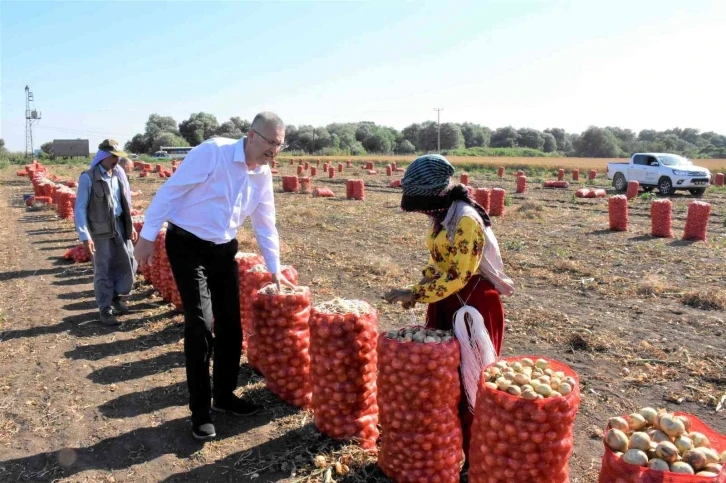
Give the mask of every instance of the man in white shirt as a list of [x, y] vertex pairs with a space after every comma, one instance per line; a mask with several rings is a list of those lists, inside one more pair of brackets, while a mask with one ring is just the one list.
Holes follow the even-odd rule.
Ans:
[[[135, 249], [135, 257], [141, 263], [151, 263], [155, 239], [164, 222], [168, 221], [166, 248], [173, 275], [181, 296], [185, 319], [185, 339], [184, 348], [194, 437], [198, 439], [214, 438], [216, 434], [210, 415], [210, 400], [214, 398], [211, 409], [240, 415], [253, 415], [258, 409], [255, 405], [234, 396], [240, 364], [242, 335], [240, 322], [238, 273], [235, 258], [238, 246], [236, 238], [237, 230], [249, 216], [264, 259], [275, 283], [293, 286], [280, 272], [279, 239], [276, 223], [272, 176], [268, 165], [284, 145], [285, 125], [278, 116], [270, 112], [262, 112], [255, 117], [248, 136], [237, 141], [225, 138], [210, 139], [191, 150], [172, 177], [159, 189], [145, 214], [145, 222]], [[209, 362], [214, 353], [213, 388], [209, 384]]]

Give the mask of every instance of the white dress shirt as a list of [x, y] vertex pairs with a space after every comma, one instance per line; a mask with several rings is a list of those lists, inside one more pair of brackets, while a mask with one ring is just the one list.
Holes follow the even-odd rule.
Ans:
[[249, 215], [254, 232], [269, 271], [277, 274], [280, 268], [279, 255], [279, 237], [276, 225], [272, 175], [268, 165], [259, 165], [253, 170], [249, 170], [245, 161], [244, 146], [245, 138], [238, 140], [223, 138], [215, 138], [204, 142], [190, 151], [176, 171], [158, 190], [145, 214], [144, 226], [139, 236], [151, 241], [155, 239], [164, 222], [168, 221], [204, 240], [218, 244], [226, 243], [236, 237], [236, 232]]

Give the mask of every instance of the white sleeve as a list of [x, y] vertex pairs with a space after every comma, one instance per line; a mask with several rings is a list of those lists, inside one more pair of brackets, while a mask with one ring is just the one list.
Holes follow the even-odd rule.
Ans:
[[208, 179], [214, 170], [217, 160], [217, 150], [213, 144], [202, 143], [190, 151], [179, 166], [174, 174], [158, 190], [145, 213], [144, 225], [139, 236], [150, 241], [154, 241], [160, 229], [167, 220], [172, 208], [179, 209], [181, 198], [195, 186], [204, 182]]
[[272, 178], [270, 174], [269, 182], [267, 182], [261, 198], [255, 210], [250, 216], [253, 229], [259, 246], [269, 271], [276, 274], [280, 272], [280, 249], [279, 236], [276, 224], [276, 214], [274, 202], [274, 192], [272, 184]]

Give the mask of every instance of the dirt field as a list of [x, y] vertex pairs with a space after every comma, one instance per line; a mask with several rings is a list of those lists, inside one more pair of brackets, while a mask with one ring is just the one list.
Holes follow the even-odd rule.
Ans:
[[[21, 194], [33, 192], [29, 181], [8, 168], [0, 174], [0, 481], [66, 482], [323, 481], [326, 469], [312, 466], [315, 454], [350, 465], [351, 472], [334, 480], [352, 482], [386, 481], [370, 458], [356, 448], [332, 442], [316, 433], [310, 414], [278, 402], [243, 362], [238, 391], [265, 405], [265, 411], [251, 418], [216, 417], [217, 440], [203, 445], [191, 439], [184, 370], [182, 318], [139, 280], [131, 298], [132, 312], [115, 331], [96, 323], [90, 264], [73, 265], [60, 257], [78, 242], [71, 223], [58, 220], [53, 211], [27, 211]], [[504, 301], [507, 321], [503, 355], [543, 355], [566, 362], [579, 373], [583, 398], [575, 427], [575, 451], [570, 463], [573, 483], [596, 482], [602, 449], [600, 429], [609, 416], [625, 414], [646, 405], [694, 413], [721, 433], [726, 433], [725, 411], [714, 411], [726, 393], [726, 225], [726, 190], [710, 188], [703, 199], [713, 204], [708, 243], [681, 242], [689, 195], [673, 196], [675, 239], [651, 239], [648, 201], [631, 201], [629, 233], [608, 232], [607, 201], [575, 199], [576, 184], [565, 190], [546, 190], [531, 182], [526, 194], [514, 195], [514, 178], [475, 172], [472, 185], [505, 188], [510, 196], [506, 215], [493, 221], [508, 272], [517, 284], [517, 294]], [[356, 168], [333, 180], [319, 179], [316, 184], [333, 188], [339, 199], [315, 199], [299, 194], [276, 193], [284, 262], [296, 265], [302, 283], [311, 287], [315, 303], [337, 296], [365, 299], [378, 308], [380, 330], [408, 324], [409, 314], [380, 300], [387, 289], [415, 282], [427, 256], [424, 241], [427, 219], [398, 211], [400, 192], [389, 188], [386, 175], [371, 176]], [[143, 192], [134, 207], [144, 209], [163, 180], [131, 176], [132, 188]], [[364, 178], [368, 186], [365, 202], [343, 200], [345, 177]], [[242, 250], [255, 248], [248, 224], [239, 234]], [[77, 176], [81, 168], [50, 167], [54, 174]], [[601, 174], [594, 185], [610, 187]], [[283, 164], [280, 174], [290, 174], [293, 167]]]

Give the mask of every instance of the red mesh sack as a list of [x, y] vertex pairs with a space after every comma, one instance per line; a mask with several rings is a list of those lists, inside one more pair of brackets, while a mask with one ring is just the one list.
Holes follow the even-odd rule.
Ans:
[[76, 246], [66, 251], [66, 252], [63, 256], [64, 259], [72, 259], [76, 263], [82, 263], [90, 261], [90, 257], [87, 252], [83, 244], [80, 244]]
[[312, 196], [315, 197], [333, 197], [335, 196], [333, 192], [328, 188], [314, 188], [312, 192]]
[[[579, 380], [576, 373], [565, 364], [542, 357], [529, 357], [533, 360], [545, 359], [553, 372], [561, 371], [576, 381], [569, 395], [542, 399], [528, 400], [488, 387], [482, 376], [477, 394], [469, 455], [469, 481], [473, 483], [523, 481], [549, 483], [569, 483], [568, 461], [573, 449], [573, 428], [580, 401]], [[524, 357], [502, 358], [509, 363], [520, 361]]]
[[558, 169], [558, 181], [560, 181], [564, 180], [565, 172], [565, 170], [563, 169]]
[[[240, 280], [240, 315], [241, 321], [249, 321], [247, 333], [243, 333], [243, 348], [246, 340], [246, 352], [249, 365], [255, 368], [259, 368], [259, 362], [256, 345], [253, 314], [253, 304], [258, 291], [266, 285], [272, 282], [272, 276], [265, 264], [257, 264], [245, 272], [243, 277]], [[290, 281], [296, 284], [298, 277], [297, 271], [291, 266], [281, 266], [281, 273]]]
[[299, 180], [298, 176], [282, 176], [282, 186], [283, 192], [294, 192], [299, 191], [300, 187], [299, 186]]
[[412, 337], [406, 337], [406, 328], [380, 335], [378, 340], [379, 370], [378, 380], [380, 417], [382, 434], [378, 465], [387, 476], [397, 482], [414, 482], [423, 481], [458, 482], [463, 455], [463, 438], [458, 408], [461, 396], [459, 372], [460, 356], [458, 341], [454, 338], [441, 339], [434, 337], [444, 331], [427, 330], [415, 326], [424, 337], [414, 341]]
[[672, 202], [668, 199], [662, 199], [658, 200], [654, 200], [651, 204], [651, 235], [656, 237], [673, 238], [672, 225]]
[[591, 198], [603, 198], [607, 197], [607, 193], [606, 190], [602, 189], [596, 189], [591, 191], [589, 195], [586, 197]]
[[543, 182], [543, 187], [546, 188], [568, 188], [569, 186], [569, 182], [565, 181], [547, 181]]
[[401, 186], [401, 180], [392, 180], [389, 185], [389, 187], [394, 188], [400, 188]]
[[317, 172], [318, 170], [317, 166], [312, 166], [310, 169], [310, 177], [317, 176]]
[[524, 171], [520, 170], [515, 173], [515, 178], [520, 176], [524, 176], [525, 175]]
[[392, 176], [393, 170], [393, 169], [391, 165], [387, 165], [386, 168], [386, 175], [388, 176]]
[[304, 166], [304, 171], [307, 171], [310, 167], [310, 163], [307, 161], [305, 161]]
[[724, 173], [717, 173], [715, 177], [715, 184], [718, 186], [724, 186], [724, 183], [725, 177]]
[[34, 195], [30, 195], [25, 201], [26, 206], [31, 207], [35, 201], [36, 196]]
[[503, 166], [499, 166], [501, 167], [498, 167], [498, 177], [502, 178], [504, 176], [505, 172], [505, 168]]
[[35, 197], [35, 203], [50, 204], [52, 201], [52, 197], [48, 196], [39, 196]]
[[475, 201], [480, 205], [486, 210], [489, 211], [490, 207], [490, 190], [485, 188], [478, 188], [475, 190], [474, 197]]
[[258, 367], [265, 378], [266, 387], [284, 401], [295, 406], [307, 408], [311, 406], [312, 398], [312, 389], [310, 373], [310, 332], [308, 323], [311, 307], [311, 291], [306, 287], [298, 286], [295, 290], [284, 287], [280, 293], [275, 284], [269, 284], [258, 291], [253, 302], [253, 329], [258, 357]]
[[243, 335], [242, 342], [242, 348], [243, 352], [247, 353], [247, 336], [252, 330], [251, 325], [252, 323], [250, 311], [245, 309], [247, 306], [243, 304], [244, 294], [243, 288], [245, 285], [244, 279], [246, 272], [256, 265], [264, 264], [264, 260], [261, 255], [254, 253], [238, 252], [235, 256], [235, 260], [237, 264], [238, 272], [238, 277], [240, 292], [240, 323]]
[[337, 169], [339, 173], [342, 173], [343, 171], [343, 165], [342, 163], [338, 163], [338, 169]]
[[467, 173], [462, 173], [460, 176], [460, 184], [467, 186], [468, 186], [469, 182], [469, 174]]
[[377, 171], [373, 170], [369, 170], [368, 169], [367, 174], [372, 175], [376, 175], [377, 173]]
[[516, 193], [524, 193], [526, 190], [526, 186], [527, 178], [524, 176], [518, 176], [516, 180]]
[[329, 167], [328, 170], [329, 179], [330, 178], [334, 178], [335, 176], [335, 169], [333, 167]]
[[322, 167], [322, 171], [325, 173], [329, 172], [328, 171], [329, 166], [327, 162], [325, 163], [324, 163]]
[[311, 187], [311, 182], [310, 177], [303, 177], [299, 179], [300, 187], [300, 192], [306, 194], [310, 194], [312, 190]]
[[16, 171], [16, 175], [19, 176], [28, 176], [28, 172], [24, 169], [22, 170], [20, 170]]
[[336, 299], [313, 307], [310, 317], [310, 348], [313, 397], [312, 402], [315, 423], [320, 432], [334, 439], [356, 440], [365, 449], [375, 450], [379, 433], [377, 428], [378, 416], [376, 371], [377, 365], [377, 312], [364, 301]]
[[475, 189], [474, 187], [470, 186], [466, 186], [468, 192], [471, 199], [474, 199]]
[[291, 158], [289, 164], [292, 165], [294, 164], [294, 159]]
[[149, 172], [147, 171], [142, 171], [139, 173], [139, 177], [148, 177]]
[[700, 201], [696, 201], [689, 204], [687, 217], [684, 231], [683, 240], [707, 241], [707, 232], [708, 222], [711, 210], [711, 205], [708, 203]]
[[491, 190], [490, 201], [490, 207], [489, 214], [493, 216], [502, 216], [505, 211], [505, 201], [506, 193], [504, 189], [496, 188]]
[[303, 159], [301, 158], [299, 159], [298, 160], [298, 165], [303, 165]]
[[[722, 469], [716, 477], [710, 477], [675, 473], [655, 470], [626, 463], [611, 450], [605, 443], [598, 483], [726, 483], [726, 466]], [[675, 412], [675, 416], [687, 416], [691, 422], [691, 430], [704, 434], [709, 439], [712, 448], [720, 454], [726, 450], [726, 436], [717, 433], [695, 416], [687, 413]]]
[[609, 229], [612, 231], [627, 231], [629, 218], [628, 215], [628, 208], [627, 197], [623, 195], [617, 195], [609, 198], [608, 202], [609, 224]]
[[597, 171], [595, 170], [590, 170], [589, 173], [589, 179], [592, 180], [596, 179], [597, 173]]
[[361, 200], [365, 200], [365, 190], [364, 181], [356, 179], [346, 180], [346, 195], [347, 199]]
[[634, 180], [630, 180], [632, 181], [628, 181], [627, 185], [626, 198], [629, 200], [635, 198], [637, 198], [640, 186], [638, 181]]
[[302, 165], [298, 165], [297, 168], [297, 175], [300, 176], [302, 175], [304, 170]]
[[584, 188], [580, 188], [582, 189], [578, 189], [575, 194], [577, 198], [587, 198], [591, 191], [590, 189]]
[[397, 170], [397, 164], [396, 162], [392, 162], [391, 165], [392, 170], [395, 171]]
[[574, 169], [572, 172], [572, 177], [573, 181], [579, 181], [579, 169]]

